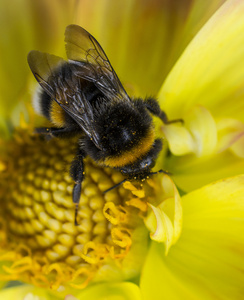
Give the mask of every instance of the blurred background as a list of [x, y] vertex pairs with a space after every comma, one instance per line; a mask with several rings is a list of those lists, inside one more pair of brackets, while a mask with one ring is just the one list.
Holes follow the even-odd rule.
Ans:
[[22, 104], [30, 102], [31, 95], [35, 92], [36, 83], [29, 69], [26, 58], [29, 51], [34, 49], [65, 57], [64, 38], [64, 30], [67, 25], [73, 23], [80, 25], [95, 36], [104, 49], [114, 68], [129, 94], [137, 96], [156, 95], [167, 74], [187, 44], [213, 12], [222, 4], [224, 0], [207, 1], [197, 0], [120, 0], [114, 1], [106, 0], [0, 0], [0, 125], [1, 131], [7, 130], [6, 123], [18, 124], [19, 112], [24, 110]]

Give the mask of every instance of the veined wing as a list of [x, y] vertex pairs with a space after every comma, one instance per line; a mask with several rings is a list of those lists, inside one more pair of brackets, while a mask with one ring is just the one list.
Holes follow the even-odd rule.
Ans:
[[65, 34], [66, 50], [67, 56], [71, 64], [73, 64], [73, 68], [76, 75], [81, 78], [94, 82], [97, 88], [110, 100], [114, 100], [127, 101], [131, 102], [129, 97], [123, 87], [117, 75], [111, 65], [104, 51], [96, 39], [84, 29], [77, 25], [69, 25], [66, 29]]
[[94, 119], [93, 110], [90, 103], [87, 100], [79, 85], [80, 80], [73, 74], [68, 62], [59, 57], [38, 51], [33, 50], [28, 55], [28, 62], [32, 72], [39, 83], [46, 93], [60, 105], [64, 110], [83, 130], [100, 150], [101, 146], [99, 142], [99, 138], [93, 127]]

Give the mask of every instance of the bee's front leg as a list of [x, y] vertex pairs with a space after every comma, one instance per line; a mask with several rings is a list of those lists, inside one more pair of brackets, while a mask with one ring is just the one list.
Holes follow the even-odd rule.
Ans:
[[84, 181], [84, 176], [85, 172], [84, 171], [84, 167], [83, 160], [85, 156], [86, 156], [84, 151], [80, 149], [79, 149], [77, 154], [71, 165], [70, 170], [70, 175], [73, 179], [75, 182], [72, 195], [73, 202], [75, 205], [75, 217], [74, 221], [76, 226], [78, 225], [77, 218], [78, 213], [78, 209], [81, 193], [81, 186], [83, 179]]
[[165, 124], [169, 124], [181, 122], [182, 124], [184, 123], [183, 119], [180, 119], [168, 120], [168, 118], [165, 112], [161, 110], [161, 109], [156, 99], [152, 98], [147, 98], [144, 103], [145, 103], [146, 108], [154, 115], [160, 118], [164, 123]]

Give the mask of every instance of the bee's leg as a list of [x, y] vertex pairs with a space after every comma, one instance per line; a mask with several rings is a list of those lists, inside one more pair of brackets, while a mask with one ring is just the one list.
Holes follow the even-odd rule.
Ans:
[[161, 110], [161, 109], [157, 101], [153, 98], [146, 98], [144, 102], [147, 109], [154, 115], [160, 118], [164, 123], [165, 124], [177, 123], [178, 122], [184, 123], [183, 119], [180, 119], [168, 120], [168, 118], [165, 112]]
[[167, 175], [171, 175], [173, 174], [165, 170], [160, 169], [160, 170], [154, 172], [150, 172], [149, 175], [153, 175], [161, 173], [163, 173]]
[[79, 149], [77, 154], [71, 165], [70, 170], [70, 175], [75, 182], [72, 195], [73, 202], [75, 205], [75, 223], [76, 227], [78, 225], [77, 220], [78, 208], [80, 199], [81, 191], [81, 186], [82, 182], [84, 179], [84, 167], [83, 160], [85, 156], [85, 154], [83, 150]]
[[57, 137], [69, 137], [72, 135], [70, 134], [75, 134], [75, 128], [71, 127], [58, 128], [52, 127], [39, 127], [41, 128], [36, 128], [34, 132], [38, 134], [41, 134], [47, 136], [48, 138]]
[[125, 182], [129, 180], [127, 179], [125, 179], [121, 181], [113, 186], [109, 188], [103, 192], [104, 194], [118, 187]]

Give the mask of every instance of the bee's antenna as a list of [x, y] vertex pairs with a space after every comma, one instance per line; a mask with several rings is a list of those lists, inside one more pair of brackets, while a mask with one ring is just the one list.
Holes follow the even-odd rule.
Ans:
[[126, 179], [123, 180], [117, 184], [108, 189], [103, 192], [103, 194], [104, 194], [114, 189], [115, 188], [116, 188], [128, 180]]

